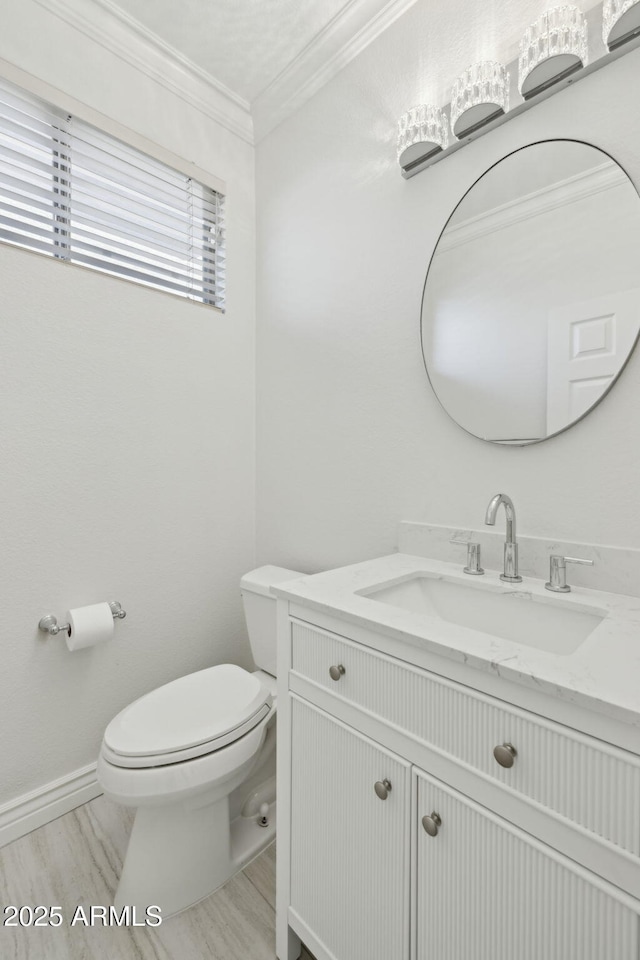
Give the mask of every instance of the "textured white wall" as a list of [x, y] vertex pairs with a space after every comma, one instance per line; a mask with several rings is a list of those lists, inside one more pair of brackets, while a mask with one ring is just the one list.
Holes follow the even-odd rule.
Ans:
[[[415, 77], [433, 76], [433, 88], [454, 79], [438, 76], [438, 35], [430, 31], [430, 4], [421, 0], [305, 106], [261, 143], [257, 153], [258, 239], [258, 558], [313, 571], [389, 552], [396, 542], [395, 522], [402, 518], [473, 527], [482, 523], [487, 500], [501, 489], [514, 498], [523, 534], [637, 547], [640, 540], [640, 388], [640, 351], [636, 352], [613, 391], [588, 418], [560, 437], [526, 448], [500, 448], [468, 436], [442, 411], [425, 377], [419, 345], [419, 314], [424, 277], [438, 234], [457, 201], [481, 173], [505, 154], [536, 139], [573, 136], [609, 151], [640, 184], [640, 115], [635, 106], [640, 51], [636, 51], [515, 119], [409, 181], [402, 180], [395, 158], [396, 118], [418, 98]], [[473, 42], [463, 51], [464, 31], [461, 25], [459, 67], [473, 59]], [[486, 7], [489, 33], [493, 13]], [[433, 55], [425, 60], [425, 42]]]
[[[254, 150], [192, 107], [29, 0], [3, 11], [0, 56], [227, 181], [229, 307], [224, 317], [208, 308], [12, 248], [0, 247], [1, 322], [0, 327], [0, 502], [2, 506], [0, 573], [3, 596], [0, 685], [2, 731], [0, 804], [95, 760], [105, 724], [122, 706], [151, 688], [190, 671], [227, 660], [251, 666], [237, 581], [254, 563]], [[62, 639], [43, 639], [36, 626], [41, 615], [104, 599], [120, 599], [128, 614], [109, 645], [69, 654]]]

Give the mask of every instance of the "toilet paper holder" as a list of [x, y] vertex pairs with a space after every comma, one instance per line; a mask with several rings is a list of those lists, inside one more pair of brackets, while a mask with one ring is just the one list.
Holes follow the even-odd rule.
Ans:
[[[55, 636], [61, 632], [70, 633], [70, 623], [65, 623], [58, 625], [57, 618], [53, 615], [46, 615], [39, 620], [38, 627], [40, 630], [47, 633], [51, 636]], [[115, 600], [108, 603], [114, 619], [124, 619], [126, 616], [126, 611], [122, 609], [121, 604]]]

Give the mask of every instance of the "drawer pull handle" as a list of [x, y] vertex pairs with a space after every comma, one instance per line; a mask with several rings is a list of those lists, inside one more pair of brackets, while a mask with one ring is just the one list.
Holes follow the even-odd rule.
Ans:
[[425, 815], [422, 819], [422, 825], [427, 834], [432, 837], [436, 837], [438, 833], [438, 830], [442, 822], [440, 815], [435, 811], [429, 816]]
[[512, 744], [507, 742], [495, 747], [493, 753], [494, 757], [498, 764], [505, 768], [511, 768], [517, 755], [517, 750]]
[[331, 679], [338, 682], [345, 673], [345, 667], [341, 664], [333, 665], [329, 668], [329, 672]]
[[391, 791], [392, 787], [391, 782], [387, 779], [383, 779], [385, 780], [375, 782], [374, 787], [375, 792], [378, 798], [382, 800], [386, 800], [390, 791]]

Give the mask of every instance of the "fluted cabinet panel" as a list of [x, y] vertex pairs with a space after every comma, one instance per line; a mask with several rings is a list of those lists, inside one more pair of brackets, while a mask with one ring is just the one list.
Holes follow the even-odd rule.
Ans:
[[[408, 960], [408, 925], [407, 892], [409, 847], [408, 833], [410, 766], [309, 705], [292, 696], [291, 793], [291, 906], [337, 960]], [[374, 791], [374, 782], [388, 779], [392, 785], [387, 800], [380, 800]]]
[[[418, 737], [450, 757], [463, 762], [639, 857], [640, 853], [640, 761], [636, 756], [488, 697], [469, 688], [378, 653], [343, 638], [292, 621], [292, 669], [338, 696]], [[494, 747], [505, 742], [515, 745], [518, 756], [510, 770], [499, 766], [493, 755]], [[329, 666], [340, 664], [346, 669], [337, 682], [330, 679]]]
[[[482, 808], [429, 777], [418, 773], [418, 799], [416, 832], [417, 884], [415, 920], [416, 960], [617, 960], [638, 960], [638, 915], [616, 890]], [[437, 837], [430, 837], [422, 827], [422, 817], [436, 811], [442, 820]]]

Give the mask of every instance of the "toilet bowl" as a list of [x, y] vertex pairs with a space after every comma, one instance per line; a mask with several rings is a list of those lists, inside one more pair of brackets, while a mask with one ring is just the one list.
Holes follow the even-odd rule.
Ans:
[[[268, 565], [244, 576], [240, 585], [253, 654], [259, 669], [252, 674], [233, 664], [223, 664], [187, 675], [148, 693], [124, 709], [107, 725], [98, 761], [97, 776], [106, 797], [137, 810], [114, 903], [115, 907], [132, 906], [143, 911], [152, 904], [160, 907], [165, 918], [205, 898], [254, 857], [273, 839], [275, 828], [275, 743], [276, 699], [275, 660], [276, 641], [275, 600], [269, 591], [270, 585], [303, 576], [294, 571]], [[256, 815], [266, 802], [270, 809], [266, 818]]]

